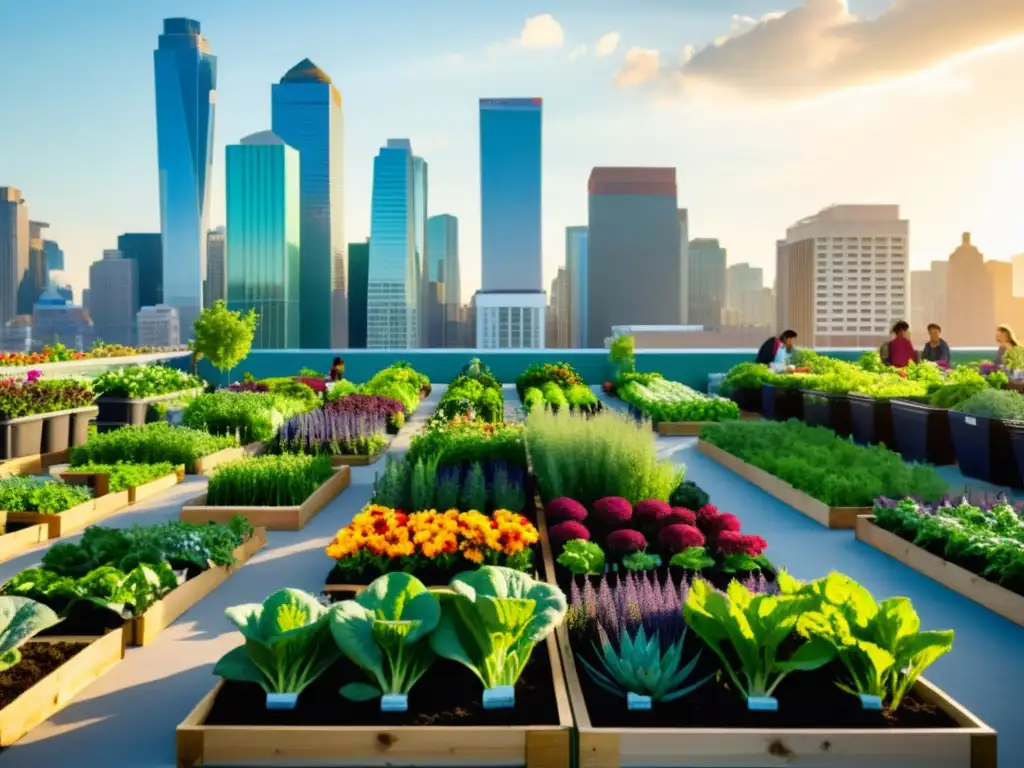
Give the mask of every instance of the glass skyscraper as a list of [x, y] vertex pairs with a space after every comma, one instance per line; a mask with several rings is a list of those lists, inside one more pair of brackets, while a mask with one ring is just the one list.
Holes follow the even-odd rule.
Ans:
[[329, 76], [308, 59], [304, 59], [287, 72], [272, 88], [272, 131], [300, 153], [301, 219], [301, 241], [300, 288], [302, 304], [300, 327], [301, 347], [310, 349], [343, 348], [348, 346], [347, 244], [344, 223], [344, 146], [342, 98]]
[[367, 348], [367, 293], [370, 243], [368, 239], [365, 243], [348, 243], [349, 271], [349, 347], [354, 348]]
[[371, 209], [371, 229], [367, 294], [367, 347], [373, 349], [395, 349], [418, 348], [420, 337], [417, 309], [422, 291], [417, 279], [415, 208], [415, 181], [411, 143], [406, 139], [390, 139], [375, 157]]
[[536, 292], [542, 290], [541, 223], [542, 143], [542, 100], [538, 98], [511, 98], [507, 99], [481, 99], [479, 104], [480, 126], [481, 214], [482, 242], [482, 292]]
[[427, 239], [428, 265], [426, 281], [442, 283], [444, 287], [444, 305], [445, 327], [443, 335], [447, 346], [452, 346], [459, 336], [461, 297], [458, 239], [458, 218], [449, 214], [439, 214], [429, 218], [427, 222]]
[[165, 19], [154, 58], [162, 249], [164, 254], [163, 289], [164, 303], [178, 308], [183, 338], [190, 338], [193, 322], [203, 307], [202, 288], [206, 273], [206, 239], [208, 227], [209, 191], [212, 166], [217, 61], [201, 31], [199, 22], [189, 19]]
[[415, 282], [420, 288], [417, 304], [417, 314], [420, 327], [420, 346], [427, 347], [428, 320], [426, 310], [429, 293], [427, 273], [428, 269], [427, 259], [428, 247], [426, 236], [428, 201], [428, 165], [424, 159], [414, 155], [412, 159], [413, 177], [414, 238], [416, 253], [416, 273]]
[[570, 348], [585, 348], [587, 317], [587, 267], [588, 229], [584, 226], [572, 226], [566, 228], [566, 268], [568, 287], [568, 313], [569, 335], [568, 344]]
[[160, 233], [125, 233], [118, 237], [117, 248], [125, 259], [133, 259], [137, 265], [139, 300], [140, 307], [163, 305], [163, 272], [162, 243]]
[[253, 347], [259, 349], [298, 348], [300, 340], [300, 154], [269, 130], [246, 137], [240, 144], [227, 146], [226, 158], [227, 224], [226, 230], [227, 304], [230, 309], [245, 312], [253, 308], [259, 316]]

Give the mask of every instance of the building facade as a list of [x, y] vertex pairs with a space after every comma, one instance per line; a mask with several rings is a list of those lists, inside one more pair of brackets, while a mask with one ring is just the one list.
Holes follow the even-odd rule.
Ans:
[[415, 254], [415, 283], [419, 286], [418, 307], [418, 317], [420, 338], [418, 346], [425, 347], [429, 346], [427, 340], [430, 313], [427, 308], [429, 299], [428, 256], [427, 228], [428, 210], [428, 165], [423, 158], [413, 155], [412, 160], [413, 184], [413, 226]]
[[544, 348], [546, 337], [547, 298], [544, 292], [529, 294], [517, 293], [477, 292], [474, 297], [474, 309], [476, 334], [475, 347], [482, 349], [515, 349]]
[[226, 300], [226, 251], [225, 230], [224, 226], [208, 231], [207, 240], [207, 268], [204, 289], [204, 307], [212, 307], [217, 300]]
[[0, 328], [19, 314], [19, 289], [29, 271], [30, 261], [30, 231], [28, 209], [19, 189], [11, 187], [0, 187]]
[[570, 289], [568, 275], [566, 268], [560, 266], [550, 288], [550, 302], [547, 321], [547, 346], [551, 348], [570, 348]]
[[897, 205], [836, 205], [828, 208], [795, 224], [787, 230], [787, 237], [777, 243], [776, 294], [776, 326], [794, 330], [800, 335], [800, 345], [830, 347], [874, 347], [885, 341], [894, 322], [906, 318], [909, 312], [909, 223], [901, 217]]
[[201, 31], [199, 22], [189, 19], [165, 19], [154, 58], [162, 252], [166, 257], [163, 266], [163, 302], [178, 308], [181, 323], [187, 334], [191, 334], [192, 325], [203, 306], [202, 288], [206, 275], [206, 238], [208, 229], [210, 181], [212, 172], [217, 73], [217, 61]]
[[65, 269], [64, 251], [59, 247], [57, 242], [50, 240], [43, 240], [43, 249], [46, 267], [50, 271], [61, 271]]
[[567, 346], [571, 348], [585, 348], [587, 317], [587, 266], [588, 228], [584, 226], [571, 226], [566, 228], [566, 290], [568, 297], [568, 339]]
[[139, 301], [141, 306], [155, 306], [163, 303], [163, 260], [162, 239], [160, 233], [125, 233], [118, 237], [117, 248], [124, 258], [135, 260], [137, 267]]
[[83, 351], [90, 349], [96, 339], [93, 324], [88, 312], [81, 307], [72, 305], [50, 285], [39, 297], [33, 308], [31, 316], [31, 348], [37, 351], [48, 345], [52, 345], [59, 342], [74, 350]]
[[440, 283], [444, 286], [443, 346], [450, 347], [460, 344], [461, 335], [460, 331], [462, 310], [461, 299], [461, 280], [459, 258], [459, 234], [457, 217], [449, 214], [439, 214], [428, 218], [427, 225], [428, 281]]
[[947, 303], [945, 309], [944, 335], [951, 346], [994, 346], [995, 327], [1000, 323], [996, 313], [995, 290], [992, 279], [992, 274], [986, 267], [983, 255], [971, 241], [970, 233], [964, 233], [960, 244], [949, 258], [946, 288]]
[[301, 251], [300, 154], [269, 130], [244, 138], [240, 144], [227, 146], [226, 158], [227, 221], [226, 234], [227, 282], [227, 307], [244, 313], [253, 308], [259, 317], [253, 344], [254, 349], [294, 349], [300, 347], [300, 255]]
[[422, 290], [417, 281], [418, 268], [415, 241], [415, 189], [411, 143], [406, 139], [390, 139], [375, 157], [371, 209], [371, 228], [367, 298], [367, 347], [371, 349], [407, 349], [419, 347], [420, 337], [418, 310]]
[[135, 320], [139, 310], [137, 265], [134, 260], [124, 258], [119, 250], [105, 250], [102, 259], [90, 265], [89, 279], [91, 308], [90, 312], [96, 337], [107, 343], [129, 345], [135, 342]]
[[301, 240], [300, 285], [302, 312], [300, 323], [301, 346], [308, 349], [343, 348], [348, 346], [347, 241], [345, 235], [344, 202], [344, 126], [341, 94], [326, 74], [308, 59], [304, 59], [287, 72], [272, 88], [272, 131], [300, 153]]
[[19, 286], [18, 315], [31, 315], [38, 299], [49, 283], [49, 272], [44, 251], [44, 230], [50, 227], [48, 223], [29, 220], [29, 267], [23, 276]]
[[764, 286], [763, 270], [745, 263], [728, 266], [726, 277], [726, 295], [725, 306], [729, 321], [727, 325], [762, 327], [774, 326], [774, 291]]
[[687, 281], [689, 322], [693, 325], [700, 325], [709, 330], [718, 330], [722, 325], [723, 311], [725, 304], [727, 253], [717, 239], [698, 238], [690, 240], [688, 248], [688, 276]]
[[680, 231], [680, 318], [685, 323], [689, 323], [689, 271], [690, 267], [689, 248], [690, 237], [689, 232], [689, 220], [688, 209], [678, 209], [678, 216]]
[[602, 347], [616, 325], [678, 325], [682, 322], [681, 311], [682, 268], [681, 231], [677, 201], [676, 172], [673, 168], [612, 168], [593, 168], [588, 185], [587, 300], [586, 348]]
[[181, 342], [180, 323], [177, 309], [168, 305], [143, 306], [137, 314], [137, 324], [138, 342], [140, 346], [161, 348], [178, 346]]
[[367, 298], [370, 242], [368, 238], [364, 243], [348, 243], [348, 261], [349, 273], [348, 277], [349, 337], [349, 348], [365, 349], [367, 345]]

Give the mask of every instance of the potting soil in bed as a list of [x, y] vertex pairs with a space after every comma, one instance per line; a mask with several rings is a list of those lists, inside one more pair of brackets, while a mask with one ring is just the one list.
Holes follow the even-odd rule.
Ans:
[[352, 702], [339, 696], [338, 689], [350, 682], [363, 682], [369, 679], [349, 661], [342, 659], [298, 696], [296, 709], [268, 711], [265, 706], [265, 692], [256, 684], [225, 681], [204, 723], [211, 726], [383, 726], [387, 727], [432, 725], [441, 726], [503, 726], [558, 725], [558, 717], [550, 665], [545, 643], [537, 646], [516, 687], [515, 707], [511, 709], [487, 710], [482, 709], [482, 684], [468, 669], [456, 663], [438, 659], [410, 691], [408, 711], [403, 713], [381, 713], [378, 701]]
[[28, 642], [20, 648], [22, 659], [18, 664], [0, 673], [0, 709], [7, 706], [41, 680], [87, 647], [85, 643], [55, 642]]

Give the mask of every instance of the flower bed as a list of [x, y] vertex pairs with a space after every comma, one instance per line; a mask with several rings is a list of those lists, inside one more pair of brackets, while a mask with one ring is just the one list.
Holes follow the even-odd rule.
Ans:
[[221, 452], [234, 450], [230, 457], [240, 458], [242, 454], [237, 437], [231, 436], [214, 436], [204, 431], [174, 426], [164, 423], [155, 423], [137, 427], [126, 427], [102, 434], [92, 436], [85, 444], [71, 450], [71, 463], [73, 467], [90, 463], [113, 464], [124, 462], [144, 464], [168, 462], [175, 465], [184, 465], [186, 473], [195, 474], [210, 469], [209, 461], [205, 467], [202, 462]]
[[[553, 630], [565, 617], [565, 597], [554, 587], [508, 569], [486, 567], [456, 576], [444, 594], [434, 593], [409, 574], [390, 572], [356, 597], [326, 608], [312, 596], [297, 590], [281, 590], [261, 604], [237, 606], [226, 612], [246, 641], [220, 660], [213, 671], [223, 679], [178, 728], [178, 764], [291, 765], [317, 760], [339, 766], [359, 766], [381, 762], [446, 766], [498, 764], [548, 768], [568, 768], [571, 722]], [[294, 653], [268, 656], [259, 651], [273, 646], [287, 630]]]
[[475, 377], [460, 375], [451, 381], [439, 401], [436, 409], [430, 420], [431, 425], [439, 425], [459, 419], [470, 421], [480, 421], [493, 424], [502, 422], [504, 418], [504, 398], [502, 386], [492, 375], [482, 373]]
[[10, 352], [0, 352], [0, 367], [21, 367], [83, 360], [138, 356], [177, 351], [185, 348], [133, 347], [117, 344], [95, 343], [90, 352], [82, 352], [68, 349], [64, 344], [47, 345], [39, 352], [26, 353]]
[[389, 434], [397, 434], [405, 423], [405, 412], [403, 404], [395, 399], [378, 395], [365, 395], [356, 393], [330, 400], [324, 408], [343, 413], [378, 415], [383, 416], [386, 421], [386, 429]]
[[91, 383], [96, 394], [99, 411], [97, 418], [97, 428], [104, 430], [124, 425], [138, 426], [159, 419], [161, 409], [155, 404], [200, 394], [204, 384], [201, 378], [170, 367], [156, 365], [123, 368], [105, 372], [94, 378]]
[[25, 381], [11, 378], [0, 379], [0, 459], [13, 459], [35, 455], [59, 452], [86, 441], [89, 421], [96, 417], [97, 410], [93, 405], [93, 392], [89, 386], [78, 381], [65, 379], [44, 380], [34, 371]]
[[181, 512], [180, 519], [187, 522], [226, 522], [238, 514], [247, 518], [252, 525], [270, 530], [299, 530], [350, 484], [350, 469], [346, 466], [334, 471], [329, 456], [280, 455], [251, 457], [221, 467], [210, 480], [206, 492], [186, 503]]
[[660, 434], [666, 435], [699, 434], [699, 424], [732, 420], [740, 418], [740, 407], [732, 400], [704, 395], [680, 383], [658, 378], [652, 379], [647, 385], [633, 380], [618, 388], [618, 396], [629, 405], [654, 421]]
[[364, 463], [380, 458], [387, 446], [386, 428], [387, 418], [385, 413], [378, 411], [362, 411], [344, 407], [342, 399], [315, 410], [295, 415], [280, 427], [275, 438], [268, 444], [267, 450], [272, 453], [293, 453], [311, 455], [325, 455], [345, 459], [358, 457], [366, 459]]
[[782, 501], [830, 528], [855, 528], [857, 515], [867, 514], [874, 499], [880, 496], [900, 497], [909, 495], [931, 500], [942, 498], [947, 486], [931, 467], [904, 464], [900, 456], [878, 446], [865, 447], [852, 444], [827, 430], [798, 423], [747, 422], [709, 426], [702, 430], [699, 450]]

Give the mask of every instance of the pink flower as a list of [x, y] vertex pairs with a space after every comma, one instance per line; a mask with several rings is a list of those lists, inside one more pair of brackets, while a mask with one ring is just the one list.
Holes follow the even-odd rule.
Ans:
[[595, 501], [593, 511], [594, 518], [607, 529], [616, 529], [624, 527], [630, 520], [632, 516], [632, 506], [628, 500], [620, 497], [606, 497]]
[[713, 517], [708, 516], [698, 517], [698, 525], [705, 535], [711, 537], [715, 537], [726, 531], [737, 532], [741, 531], [741, 524], [739, 519], [734, 515], [730, 513], [719, 513]]
[[548, 536], [553, 549], [558, 553], [568, 541], [580, 539], [585, 540], [590, 540], [590, 534], [586, 527], [577, 521], [569, 521], [561, 522], [551, 527], [548, 531]]
[[607, 550], [610, 554], [617, 555], [628, 555], [646, 548], [648, 544], [647, 540], [640, 532], [628, 529], [614, 531], [607, 536], [606, 543]]
[[663, 528], [669, 525], [678, 524], [682, 524], [697, 527], [697, 521], [696, 513], [688, 509], [681, 507], [672, 507], [668, 515], [663, 517], [658, 520], [658, 527]]
[[41, 371], [37, 369], [32, 369], [27, 372], [26, 377], [26, 382], [32, 383], [40, 379], [43, 375]]
[[548, 519], [555, 522], [560, 521], [569, 520], [581, 522], [587, 518], [587, 511], [583, 505], [577, 501], [573, 499], [565, 497], [559, 497], [548, 503], [545, 509]]
[[705, 545], [706, 541], [705, 537], [700, 530], [692, 526], [683, 524], [675, 524], [663, 528], [658, 535], [658, 541], [661, 546], [673, 554], [683, 551], [692, 547], [701, 547]]
[[733, 555], [744, 554], [753, 557], [759, 556], [767, 547], [767, 543], [761, 536], [740, 534], [739, 532], [726, 530], [718, 536], [716, 545], [719, 552], [726, 555]]
[[651, 499], [638, 502], [633, 509], [632, 519], [636, 522], [642, 525], [646, 523], [653, 523], [671, 512], [671, 508], [668, 503], [655, 499]]

